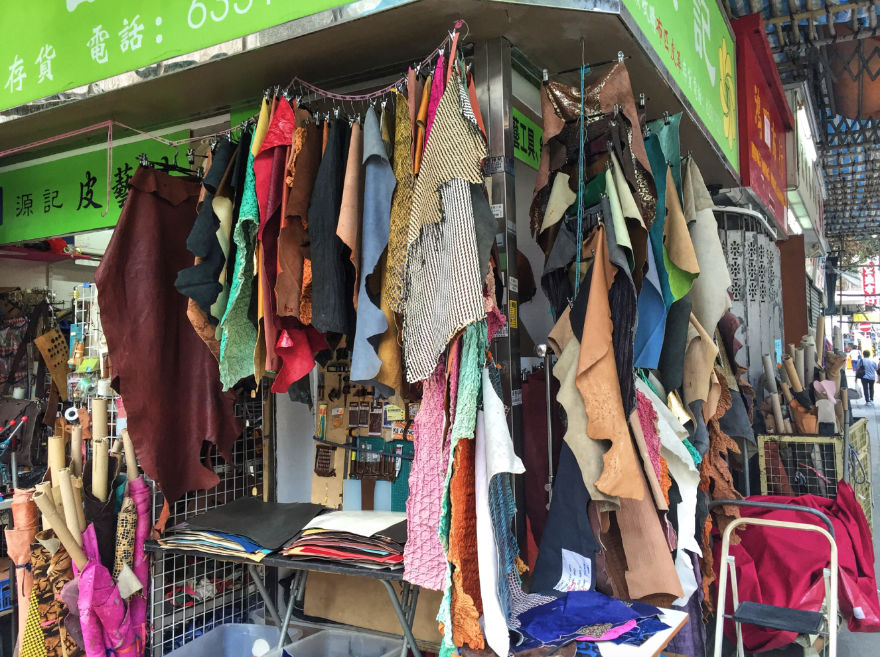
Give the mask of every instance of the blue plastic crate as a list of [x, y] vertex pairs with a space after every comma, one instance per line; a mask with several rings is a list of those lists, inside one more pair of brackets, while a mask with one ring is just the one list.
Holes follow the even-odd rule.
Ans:
[[11, 608], [12, 602], [10, 580], [8, 578], [0, 580], [0, 612]]

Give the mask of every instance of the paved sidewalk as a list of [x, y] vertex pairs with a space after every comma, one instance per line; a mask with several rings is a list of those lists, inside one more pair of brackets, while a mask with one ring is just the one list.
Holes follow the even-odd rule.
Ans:
[[[871, 478], [874, 491], [880, 489], [880, 398], [876, 398], [880, 392], [880, 385], [875, 390], [875, 401], [873, 406], [867, 406], [862, 398], [851, 403], [854, 418], [864, 417], [868, 419], [871, 444]], [[880, 655], [880, 633], [851, 633], [847, 631], [845, 625], [841, 629], [838, 645], [838, 657], [866, 657]], [[880, 532], [880, 497], [874, 492], [874, 520], [875, 534], [873, 543], [875, 558], [875, 573], [880, 583], [880, 541], [877, 536]], [[849, 372], [849, 388], [855, 388], [857, 384], [851, 372]]]

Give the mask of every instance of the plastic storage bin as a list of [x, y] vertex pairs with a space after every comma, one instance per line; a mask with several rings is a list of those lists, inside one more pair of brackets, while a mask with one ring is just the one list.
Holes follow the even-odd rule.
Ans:
[[12, 607], [11, 598], [11, 590], [10, 581], [7, 577], [6, 579], [0, 579], [0, 612], [8, 609]]
[[403, 642], [399, 640], [342, 630], [323, 630], [313, 635], [288, 645], [283, 648], [291, 657], [399, 657]]
[[[259, 625], [266, 625], [266, 613], [264, 609], [259, 609], [249, 614], [249, 621], [254, 624]], [[288, 627], [288, 633], [289, 641], [294, 642], [300, 639], [304, 636], [304, 632], [303, 628], [298, 627], [292, 622]], [[274, 650], [277, 641], [271, 644]], [[314, 630], [308, 633], [314, 633]]]
[[281, 632], [277, 627], [246, 624], [229, 623], [217, 626], [198, 638], [170, 652], [167, 656], [180, 657], [253, 657], [252, 648], [255, 641], [259, 639], [265, 639], [272, 648], [277, 644]]

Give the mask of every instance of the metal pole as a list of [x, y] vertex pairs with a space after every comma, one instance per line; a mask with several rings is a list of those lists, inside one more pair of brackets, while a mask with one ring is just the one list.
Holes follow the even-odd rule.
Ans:
[[552, 418], [551, 370], [551, 354], [547, 344], [541, 344], [536, 346], [537, 356], [544, 358], [545, 390], [546, 412], [547, 442], [548, 456], [548, 479], [545, 488], [547, 492], [547, 509], [552, 501], [552, 490], [554, 482], [553, 449]]
[[269, 594], [264, 584], [255, 564], [249, 564], [248, 568], [250, 576], [262, 598], [267, 612], [273, 622], [280, 628], [282, 621], [272, 598]]
[[[487, 133], [489, 156], [483, 166], [493, 212], [497, 220], [496, 237], [499, 259], [499, 269], [505, 284], [507, 324], [507, 331], [496, 337], [492, 346], [497, 361], [502, 367], [502, 386], [505, 404], [510, 411], [508, 420], [515, 451], [519, 457], [523, 458], [521, 369], [520, 364], [517, 261], [516, 208], [515, 196], [511, 97], [512, 91], [511, 45], [504, 37], [476, 44], [474, 59], [474, 71], [477, 94]], [[523, 475], [513, 476], [513, 485], [516, 502], [516, 533], [520, 545], [525, 545], [525, 493]]]
[[842, 272], [839, 268], [840, 260], [840, 254], [838, 260], [837, 282], [839, 299], [838, 307], [840, 330], [840, 345], [835, 345], [835, 348], [843, 349], [844, 342], [843, 337], [843, 289]]

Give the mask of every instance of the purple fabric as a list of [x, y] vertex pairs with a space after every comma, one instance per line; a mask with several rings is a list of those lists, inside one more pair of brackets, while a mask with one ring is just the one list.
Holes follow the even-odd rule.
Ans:
[[140, 639], [137, 655], [143, 655], [145, 644], [147, 618], [146, 613], [146, 600], [149, 594], [149, 566], [146, 554], [144, 550], [144, 545], [149, 535], [151, 527], [150, 500], [150, 488], [140, 476], [129, 483], [129, 495], [134, 500], [137, 512], [137, 523], [136, 528], [133, 561], [133, 571], [142, 585], [141, 593], [132, 597], [130, 603], [132, 626]]
[[705, 655], [706, 627], [703, 622], [702, 611], [702, 603], [704, 598], [702, 588], [702, 577], [698, 559], [696, 555], [688, 553], [691, 557], [698, 587], [696, 591], [684, 606], [673, 606], [673, 608], [687, 612], [689, 617], [688, 621], [679, 633], [675, 635], [667, 646], [667, 650], [675, 654], [690, 656]]
[[435, 117], [438, 105], [445, 90], [445, 77], [446, 71], [444, 55], [441, 53], [438, 58], [429, 97], [429, 103], [426, 121], [425, 142], [427, 144], [430, 133]]
[[79, 595], [79, 578], [75, 577], [64, 585], [61, 592], [61, 599], [67, 607], [69, 612], [64, 618], [64, 626], [69, 635], [81, 649], [85, 649], [79, 615], [78, 603]]
[[131, 624], [128, 607], [120, 597], [118, 589], [109, 572], [100, 562], [96, 536], [93, 525], [89, 525], [83, 534], [83, 549], [89, 560], [79, 577], [79, 595], [78, 604], [83, 640], [87, 657], [105, 657], [107, 651], [130, 652], [136, 640]]

